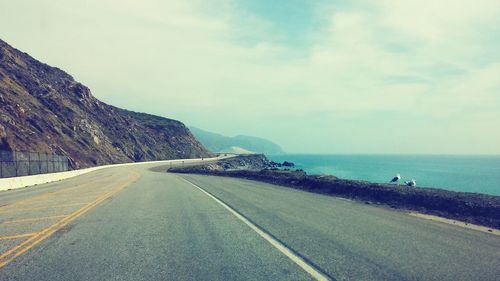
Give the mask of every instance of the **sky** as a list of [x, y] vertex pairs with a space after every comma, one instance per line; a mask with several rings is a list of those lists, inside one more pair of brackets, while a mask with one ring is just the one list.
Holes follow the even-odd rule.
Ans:
[[281, 145], [285, 151], [295, 153], [399, 153], [422, 154], [500, 154], [500, 0], [351, 0], [347, 1], [267, 0], [109, 0], [0, 0], [0, 38], [17, 48], [50, 65], [59, 67], [90, 88], [96, 97], [115, 106], [181, 120], [186, 124], [230, 136], [240, 134], [264, 137]]

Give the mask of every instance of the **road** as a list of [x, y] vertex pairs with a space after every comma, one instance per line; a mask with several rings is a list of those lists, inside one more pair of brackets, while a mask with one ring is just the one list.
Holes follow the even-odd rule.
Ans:
[[252, 181], [207, 176], [171, 174], [150, 170], [155, 164], [104, 169], [63, 181], [30, 188], [0, 192], [0, 280], [286, 280], [311, 280], [325, 278], [336, 280], [500, 280], [500, 236], [462, 228], [410, 216], [405, 213], [350, 201]]

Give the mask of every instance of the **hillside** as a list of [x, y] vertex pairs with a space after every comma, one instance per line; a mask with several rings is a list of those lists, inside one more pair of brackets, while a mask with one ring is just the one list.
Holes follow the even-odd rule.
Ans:
[[73, 168], [78, 168], [104, 164], [140, 161], [209, 156], [210, 152], [204, 148], [181, 122], [157, 116], [129, 111], [106, 104], [95, 98], [87, 87], [75, 81], [70, 75], [59, 69], [40, 62], [25, 53], [21, 52], [0, 40], [0, 150], [16, 150], [63, 154], [69, 156]]
[[206, 131], [195, 127], [190, 127], [191, 131], [202, 144], [210, 150], [214, 152], [223, 152], [246, 153], [262, 153], [270, 155], [283, 154], [284, 152], [280, 146], [268, 140], [256, 137], [240, 135], [234, 137], [230, 137], [215, 133]]

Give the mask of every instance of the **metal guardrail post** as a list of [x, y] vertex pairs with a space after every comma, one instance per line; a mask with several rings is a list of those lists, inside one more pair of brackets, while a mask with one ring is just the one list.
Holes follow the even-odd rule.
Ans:
[[28, 152], [28, 175], [30, 175], [32, 174], [31, 171], [32, 173], [31, 168], [31, 154], [32, 153]]
[[14, 152], [13, 150], [13, 154], [14, 158], [13, 156], [15, 167], [15, 175], [17, 178], [18, 174], [18, 165], [17, 156], [17, 152]]

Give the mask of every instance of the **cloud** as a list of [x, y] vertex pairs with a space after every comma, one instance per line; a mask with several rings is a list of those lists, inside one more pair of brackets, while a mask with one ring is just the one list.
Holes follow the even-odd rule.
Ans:
[[[500, 125], [500, 66], [500, 21], [500, 2], [487, 0], [441, 1], [348, 1], [332, 4], [327, 1], [310, 2], [312, 13], [299, 14], [316, 18], [299, 20], [312, 26], [287, 31], [280, 18], [253, 13], [235, 0], [200, 1], [196, 0], [142, 1], [35, 1], [21, 0], [2, 3], [0, 24], [3, 38], [17, 47], [48, 63], [65, 69], [91, 88], [96, 96], [110, 103], [127, 108], [178, 118], [190, 124], [228, 134], [244, 133], [264, 136], [280, 142], [288, 151], [345, 152], [428, 152], [447, 143], [444, 134], [434, 146], [425, 143], [438, 132], [453, 128], [453, 136], [457, 139], [452, 152], [500, 152], [500, 146], [489, 144], [482, 150], [468, 142], [458, 141], [470, 132], [489, 135], [500, 144], [500, 133], [491, 133], [491, 128]], [[416, 137], [402, 146], [393, 136], [380, 135], [376, 143], [367, 143], [376, 132], [385, 130], [388, 125], [403, 128], [411, 127]], [[312, 137], [303, 142], [304, 130]], [[486, 144], [487, 140], [473, 139], [478, 144]]]
[[[493, 65], [499, 61], [500, 57], [493, 57], [485, 64], [481, 59], [481, 54], [488, 54], [499, 45], [496, 38], [485, 38], [480, 42], [474, 39], [480, 37], [478, 30], [490, 30], [489, 22], [497, 20], [500, 11], [498, 2], [490, 1], [479, 7], [469, 8], [473, 4], [467, 3], [463, 6], [450, 3], [431, 4], [435, 2], [389, 1], [376, 1], [368, 11], [349, 10], [333, 13], [329, 29], [322, 42], [317, 43], [312, 53], [309, 68], [324, 73], [329, 72], [336, 85], [320, 87], [329, 90], [345, 86], [350, 97], [357, 95], [366, 104], [372, 104], [372, 110], [389, 110], [394, 104], [398, 104], [400, 110], [425, 110], [427, 114], [441, 114], [447, 106], [467, 110], [471, 104], [476, 104], [481, 100], [473, 91], [486, 96], [498, 96], [498, 79], [484, 79], [480, 81], [476, 76], [483, 72], [500, 74]], [[446, 104], [436, 102], [444, 99], [449, 99]], [[402, 46], [396, 50], [392, 49], [393, 45]], [[406, 77], [398, 80], [393, 77]]]

